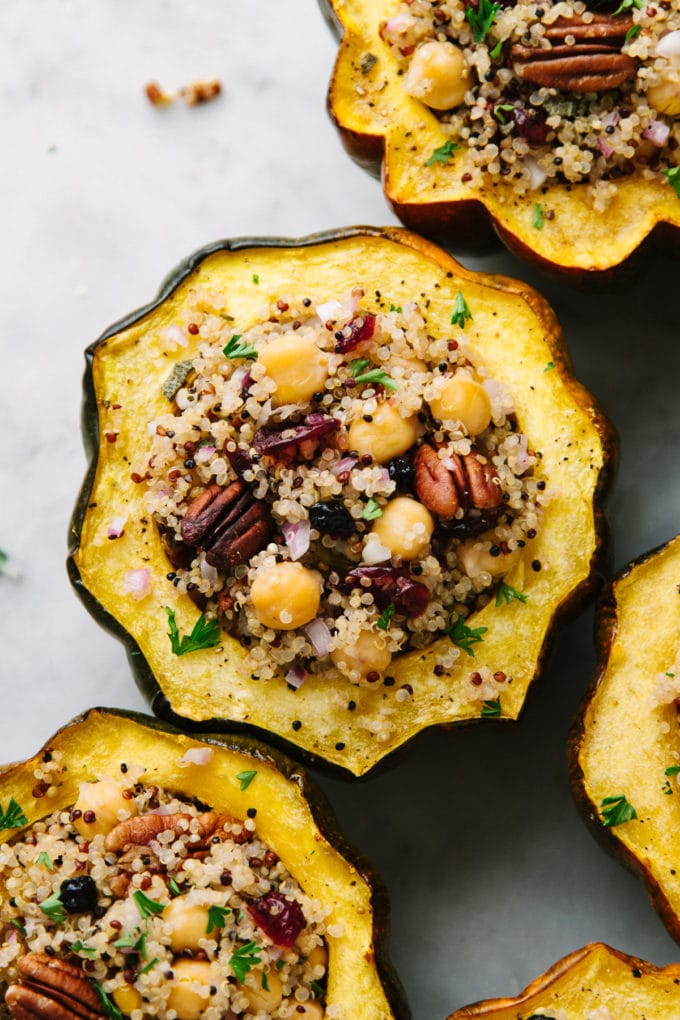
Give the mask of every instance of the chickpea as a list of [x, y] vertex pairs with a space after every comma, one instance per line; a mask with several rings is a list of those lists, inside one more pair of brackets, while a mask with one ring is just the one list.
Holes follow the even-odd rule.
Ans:
[[290, 1007], [294, 1007], [292, 1015], [296, 1020], [307, 1018], [307, 1020], [323, 1020], [325, 1013], [321, 1004], [314, 1000], [309, 1000], [301, 1003], [296, 1000], [286, 1000], [286, 1004]]
[[469, 436], [476, 436], [487, 428], [491, 420], [491, 403], [487, 392], [483, 386], [466, 375], [461, 373], [451, 377], [444, 386], [439, 396], [431, 400], [429, 404], [433, 416], [442, 421], [460, 422]]
[[207, 936], [208, 918], [208, 908], [198, 904], [188, 902], [186, 897], [182, 896], [174, 899], [166, 906], [163, 915], [163, 921], [169, 923], [172, 928], [170, 943], [173, 952], [180, 954], [185, 949], [195, 950], [199, 947], [199, 940]]
[[316, 391], [323, 390], [328, 374], [328, 359], [326, 354], [310, 339], [291, 334], [279, 337], [269, 342], [259, 355], [259, 360], [264, 366], [268, 375], [276, 384], [276, 390], [272, 399], [274, 405], [300, 402], [310, 399]]
[[464, 570], [471, 578], [483, 571], [488, 573], [495, 577], [499, 577], [507, 573], [516, 565], [520, 558], [520, 549], [515, 549], [508, 553], [501, 553], [497, 556], [492, 556], [479, 538], [461, 542], [457, 550], [458, 558]]
[[403, 418], [399, 411], [388, 402], [379, 405], [372, 415], [372, 422], [367, 422], [362, 419], [355, 420], [351, 423], [348, 434], [349, 449], [357, 452], [360, 456], [369, 455], [378, 463], [385, 463], [397, 456], [404, 454], [414, 443], [418, 435], [415, 417]]
[[431, 108], [437, 110], [446, 110], [459, 106], [463, 101], [470, 82], [463, 52], [459, 47], [447, 42], [432, 41], [420, 46], [415, 52], [411, 60], [404, 84], [405, 91]]
[[311, 621], [317, 615], [321, 594], [321, 580], [320, 575], [297, 562], [284, 561], [272, 567], [260, 570], [256, 575], [251, 588], [251, 596], [257, 619], [265, 626], [273, 629], [290, 630], [295, 629]]
[[[255, 972], [252, 976], [253, 985], [247, 982], [241, 986], [241, 990], [249, 1002], [248, 1011], [254, 1013], [262, 1012], [270, 1014], [280, 1006], [282, 999], [282, 983], [277, 973], [273, 970], [268, 970], [262, 974]], [[262, 983], [262, 978], [266, 974], [266, 989]]]
[[315, 968], [321, 965], [324, 969], [327, 969], [328, 961], [328, 952], [325, 945], [316, 945], [309, 953], [307, 957], [307, 961], [311, 968]]
[[[167, 1007], [176, 1011], [177, 1020], [198, 1020], [206, 1008], [209, 1000], [211, 979], [210, 964], [206, 961], [181, 959], [172, 964], [173, 977], [169, 982], [171, 987], [167, 1002]], [[192, 986], [196, 985], [202, 986], [199, 990]]]
[[371, 532], [376, 534], [381, 544], [391, 550], [392, 554], [407, 560], [417, 559], [426, 552], [434, 529], [434, 520], [429, 510], [412, 497], [400, 496], [391, 500], [387, 505], [381, 517], [375, 520]]
[[125, 1015], [130, 1015], [133, 1011], [142, 1007], [143, 999], [139, 991], [130, 984], [125, 984], [115, 989], [112, 993], [112, 997], [119, 1010]]
[[382, 673], [389, 667], [392, 657], [391, 653], [388, 648], [385, 636], [381, 633], [366, 630], [361, 632], [356, 641], [350, 646], [339, 646], [331, 651], [331, 659], [341, 672], [348, 676], [357, 670], [362, 678], [373, 672]]
[[134, 799], [126, 799], [123, 795], [124, 786], [112, 779], [105, 779], [97, 782], [85, 782], [80, 784], [79, 796], [74, 806], [74, 811], [80, 811], [81, 815], [74, 822], [77, 831], [86, 838], [93, 838], [98, 835], [106, 835], [119, 823], [119, 811], [126, 811], [130, 816], [137, 815], [137, 809]]

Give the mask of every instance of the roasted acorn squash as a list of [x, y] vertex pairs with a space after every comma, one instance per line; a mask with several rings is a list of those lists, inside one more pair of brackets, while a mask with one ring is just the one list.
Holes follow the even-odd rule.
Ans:
[[[156, 720], [138, 714], [94, 708], [66, 725], [32, 759], [6, 767], [0, 775], [0, 801], [5, 840], [13, 837], [48, 814], [76, 803], [81, 783], [121, 776], [121, 762], [146, 766], [146, 776], [161, 787], [240, 820], [257, 817], [257, 833], [276, 854], [305, 892], [331, 908], [332, 924], [337, 925], [337, 934], [326, 936], [329, 953], [326, 1006], [340, 1006], [340, 1016], [387, 1020], [410, 1015], [385, 956], [387, 901], [377, 879], [339, 835], [329, 806], [298, 765], [247, 738], [229, 735], [211, 736], [197, 741]], [[34, 774], [46, 757], [59, 751], [64, 768], [52, 793], [37, 786]], [[186, 763], [185, 754], [191, 749], [208, 748], [213, 752], [207, 763]]]
[[676, 781], [680, 766], [680, 744], [673, 675], [680, 650], [680, 536], [628, 566], [602, 595], [596, 619], [600, 667], [580, 711], [571, 737], [571, 770], [575, 797], [595, 835], [645, 881], [651, 899], [671, 934], [680, 941], [680, 871], [677, 866], [680, 847], [680, 789]]
[[[72, 522], [69, 568], [74, 585], [93, 615], [125, 641], [137, 679], [158, 714], [187, 726], [211, 729], [237, 724], [263, 731], [319, 762], [360, 776], [428, 726], [496, 715], [512, 720], [519, 715], [529, 687], [541, 667], [555, 620], [593, 586], [601, 541], [600, 494], [616, 449], [610, 429], [589, 395], [573, 377], [559, 328], [550, 309], [532, 289], [511, 280], [468, 273], [441, 250], [402, 230], [359, 228], [298, 241], [246, 240], [220, 242], [197, 253], [168, 278], [157, 301], [110, 328], [87, 352], [84, 421], [86, 442], [94, 454]], [[433, 667], [434, 646], [395, 657], [389, 685], [366, 688], [341, 680], [330, 694], [325, 680], [312, 676], [295, 692], [281, 678], [257, 683], [244, 668], [245, 649], [225, 632], [221, 646], [179, 657], [171, 652], [165, 606], [175, 612], [181, 632], [189, 632], [197, 617], [197, 608], [166, 579], [168, 563], [156, 529], [145, 514], [144, 487], [131, 480], [131, 462], [146, 449], [148, 421], [169, 406], [160, 389], [173, 363], [158, 343], [158, 329], [172, 322], [190, 287], [204, 284], [225, 294], [240, 324], [258, 316], [265, 292], [273, 298], [285, 292], [340, 294], [360, 285], [396, 304], [421, 295], [428, 308], [428, 329], [447, 337], [457, 296], [462, 288], [475, 318], [466, 323], [465, 340], [493, 377], [505, 383], [514, 397], [519, 425], [541, 457], [540, 473], [551, 496], [540, 533], [508, 581], [523, 588], [523, 600], [498, 608], [491, 602], [467, 620], [471, 627], [487, 627], [483, 642], [445, 673]], [[484, 707], [470, 682], [471, 671], [486, 669], [511, 677], [498, 704]], [[137, 602], [123, 591], [126, 571], [150, 567], [151, 591]], [[124, 535], [112, 542], [108, 536], [113, 515], [124, 521]], [[191, 337], [174, 357], [185, 361], [200, 338]], [[407, 681], [413, 695], [402, 700], [394, 695]]]
[[492, 1020], [555, 1020], [562, 1017], [609, 1017], [624, 1020], [669, 1020], [677, 1015], [680, 1008], [680, 963], [658, 968], [644, 961], [617, 951], [601, 943], [593, 943], [566, 956], [533, 982], [518, 997], [488, 1000], [457, 1010], [447, 1020], [464, 1020], [468, 1018], [488, 1018]]
[[[328, 107], [347, 152], [361, 165], [382, 177], [385, 195], [396, 215], [408, 227], [458, 250], [487, 248], [494, 231], [511, 251], [565, 280], [605, 284], [635, 255], [640, 256], [651, 240], [677, 252], [680, 226], [680, 201], [673, 188], [663, 181], [644, 179], [640, 171], [618, 181], [618, 193], [605, 212], [597, 212], [586, 197], [586, 185], [565, 183], [544, 186], [519, 197], [506, 182], [476, 188], [462, 181], [463, 146], [438, 162], [432, 155], [452, 140], [442, 130], [434, 112], [404, 91], [402, 73], [378, 27], [396, 12], [397, 0], [319, 0], [323, 11], [341, 44], [328, 92]], [[536, 201], [552, 215], [537, 228], [533, 220]]]

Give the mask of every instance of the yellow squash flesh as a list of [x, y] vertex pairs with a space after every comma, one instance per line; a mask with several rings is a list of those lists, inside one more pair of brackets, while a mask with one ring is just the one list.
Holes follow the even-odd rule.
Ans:
[[[190, 262], [195, 268], [172, 277], [177, 289], [93, 346], [90, 401], [85, 413], [86, 423], [102, 437], [73, 521], [70, 571], [76, 587], [95, 616], [126, 640], [138, 679], [158, 712], [181, 723], [219, 729], [222, 719], [256, 728], [321, 762], [361, 776], [429, 725], [479, 719], [481, 706], [469, 681], [471, 671], [487, 667], [513, 678], [502, 694], [501, 716], [516, 719], [542, 660], [546, 639], [557, 616], [591, 585], [600, 544], [599, 494], [614, 454], [613, 439], [591, 396], [574, 380], [559, 328], [548, 305], [531, 288], [511, 280], [469, 273], [441, 250], [402, 229], [358, 230], [295, 242], [238, 242]], [[154, 525], [145, 514], [144, 487], [130, 480], [130, 464], [148, 446], [147, 423], [170, 406], [160, 390], [174, 360], [190, 359], [198, 345], [198, 337], [171, 357], [164, 355], [157, 331], [173, 321], [190, 287], [204, 285], [227, 294], [229, 312], [239, 324], [251, 323], [259, 316], [265, 295], [338, 296], [359, 285], [366, 289], [365, 305], [372, 309], [377, 289], [389, 303], [427, 302], [428, 329], [435, 335], [452, 335], [451, 315], [458, 291], [462, 290], [474, 318], [466, 323], [464, 339], [492, 377], [504, 382], [514, 397], [520, 430], [528, 434], [530, 447], [542, 454], [540, 469], [550, 498], [538, 539], [528, 545], [524, 559], [506, 580], [528, 597], [497, 609], [493, 602], [468, 620], [469, 626], [489, 628], [471, 658], [462, 652], [455, 666], [441, 677], [434, 674], [437, 645], [393, 659], [394, 687], [365, 688], [312, 676], [295, 692], [281, 678], [258, 683], [246, 668], [246, 651], [225, 632], [220, 647], [176, 657], [171, 651], [165, 606], [173, 608], [181, 633], [190, 632], [198, 616], [195, 606], [166, 579], [169, 566]], [[126, 571], [150, 566], [152, 591], [142, 601], [135, 601], [122, 590]], [[114, 515], [127, 518], [123, 537], [110, 541], [106, 532]], [[414, 694], [402, 702], [394, 694], [406, 682]], [[118, 434], [114, 443], [102, 438], [112, 430]], [[533, 559], [543, 564], [539, 573], [530, 568]]]
[[489, 1000], [457, 1010], [447, 1020], [465, 1020], [469, 1018], [486, 1018], [490, 1020], [554, 1020], [558, 1017], [589, 1018], [598, 1010], [615, 1020], [671, 1020], [680, 1014], [680, 964], [659, 968], [637, 958], [625, 955], [601, 943], [593, 943], [567, 956], [534, 981], [518, 997]]
[[[434, 151], [451, 139], [442, 132], [436, 115], [418, 100], [406, 94], [396, 60], [379, 34], [379, 25], [396, 12], [398, 0], [320, 0], [328, 16], [343, 35], [329, 90], [328, 105], [350, 155], [369, 168], [381, 166], [385, 195], [404, 225], [439, 239], [456, 248], [477, 246], [489, 233], [489, 221], [506, 245], [519, 255], [561, 276], [578, 280], [612, 275], [653, 233], [659, 241], [679, 243], [680, 199], [666, 181], [642, 179], [641, 171], [618, 181], [617, 195], [604, 212], [597, 212], [588, 198], [586, 185], [554, 184], [519, 197], [504, 180], [480, 189], [462, 182], [465, 151], [462, 146], [447, 163], [426, 164]], [[538, 230], [532, 223], [535, 202], [541, 203], [543, 213], [553, 213]], [[371, 53], [378, 61], [364, 74], [362, 59]]]
[[[598, 836], [607, 838], [608, 846], [644, 879], [651, 898], [672, 935], [680, 941], [680, 789], [675, 775], [666, 776], [666, 769], [680, 765], [680, 732], [676, 705], [653, 706], [652, 693], [655, 675], [671, 670], [680, 649], [680, 536], [659, 550], [631, 565], [604, 595], [597, 615], [601, 667], [574, 727], [571, 750], [573, 786], [576, 797]], [[605, 830], [601, 822], [602, 801], [607, 797], [624, 795], [637, 813], [637, 818]]]
[[[191, 799], [196, 797], [216, 810], [244, 820], [249, 807], [257, 810], [257, 834], [277, 854], [305, 892], [331, 908], [327, 924], [337, 927], [338, 935], [326, 937], [329, 951], [327, 1007], [338, 1003], [347, 1017], [354, 1015], [354, 1003], [361, 1002], [361, 1016], [367, 1020], [393, 1020], [398, 1015], [391, 1005], [376, 964], [376, 953], [382, 957], [382, 905], [362, 872], [325, 837], [332, 820], [321, 816], [328, 810], [302, 772], [288, 762], [279, 767], [269, 750], [237, 737], [209, 738], [213, 754], [208, 764], [181, 766], [179, 762], [189, 749], [206, 745], [200, 740], [172, 731], [153, 719], [94, 708], [61, 729], [46, 745], [53, 751], [61, 752], [67, 770], [60, 778], [56, 796], [36, 799], [31, 792], [35, 786], [34, 770], [40, 765], [44, 748], [26, 762], [14, 764], [0, 774], [0, 805], [6, 809], [11, 797], [21, 806], [29, 826], [54, 811], [67, 808], [77, 800], [80, 782], [120, 775], [121, 762], [145, 765], [143, 781], [158, 785]], [[244, 771], [256, 771], [256, 775], [243, 792], [237, 775]], [[21, 835], [21, 828], [3, 832], [4, 839]]]

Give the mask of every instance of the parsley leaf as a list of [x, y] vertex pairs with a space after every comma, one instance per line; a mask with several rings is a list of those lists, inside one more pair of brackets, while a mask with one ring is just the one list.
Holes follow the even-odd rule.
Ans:
[[208, 912], [208, 918], [206, 930], [206, 934], [210, 934], [213, 929], [224, 929], [226, 917], [232, 912], [231, 908], [226, 907], [222, 907], [218, 905], [210, 905]]
[[259, 283], [259, 274], [253, 274], [252, 276], [252, 280], [253, 284], [258, 285]]
[[115, 948], [130, 948], [137, 952], [145, 959], [147, 955], [146, 950], [146, 942], [147, 934], [139, 927], [137, 927], [113, 943]]
[[316, 996], [320, 998], [326, 994], [326, 989], [317, 981], [312, 981], [310, 985]]
[[680, 774], [680, 765], [674, 765], [676, 766], [671, 766], [666, 769], [664, 773], [667, 776], [674, 776]]
[[440, 163], [444, 164], [449, 162], [454, 152], [459, 149], [459, 145], [454, 143], [449, 139], [444, 145], [434, 150], [424, 165], [428, 168], [436, 163]]
[[66, 920], [66, 911], [59, 897], [59, 892], [55, 891], [52, 895], [39, 904], [40, 910], [51, 920], [58, 924]]
[[154, 957], [144, 968], [140, 970], [139, 974], [145, 974], [149, 972], [154, 966], [160, 962], [159, 958]]
[[92, 947], [85, 946], [81, 940], [76, 940], [71, 944], [69, 948], [71, 952], [93, 959], [96, 955], [96, 950]]
[[242, 792], [246, 790], [257, 774], [257, 770], [245, 770], [236, 775], [236, 779], [240, 781], [240, 791]]
[[496, 103], [493, 107], [493, 114], [499, 122], [500, 124], [505, 125], [507, 121], [505, 114], [515, 109], [514, 104], [502, 103]]
[[402, 307], [390, 303], [389, 310], [390, 312], [401, 313], [402, 313]]
[[390, 622], [396, 611], [396, 607], [394, 603], [390, 603], [382, 613], [378, 619], [377, 624], [378, 628], [385, 631], [389, 628]]
[[501, 706], [500, 697], [493, 700], [484, 700], [481, 712], [481, 717], [497, 717], [501, 715]]
[[54, 864], [52, 860], [49, 855], [43, 851], [38, 856], [35, 862], [38, 866], [42, 866], [46, 867], [49, 872], [54, 871]]
[[26, 937], [27, 933], [26, 928], [16, 919], [11, 919], [10, 924], [17, 930], [18, 930], [23, 937]]
[[555, 364], [553, 361], [549, 361], [546, 365], [544, 369], [544, 374], [554, 369], [555, 368]]
[[503, 41], [499, 40], [492, 50], [490, 50], [490, 58], [494, 59], [498, 58], [501, 54], [503, 45]]
[[229, 961], [230, 966], [239, 983], [243, 983], [246, 975], [251, 968], [259, 963], [262, 950], [254, 941], [250, 941], [242, 946], [234, 952]]
[[544, 225], [544, 218], [543, 209], [541, 203], [534, 203], [532, 214], [532, 225], [535, 229], [542, 230]]
[[465, 328], [466, 320], [474, 318], [473, 317], [461, 291], [459, 290], [457, 294], [451, 319], [451, 325], [458, 325], [461, 329]]
[[680, 166], [676, 166], [663, 171], [664, 174], [680, 199]]
[[269, 991], [269, 987], [268, 980], [266, 972], [263, 971], [261, 978], [261, 986], [265, 991]]
[[501, 581], [497, 590], [495, 605], [499, 607], [504, 604], [510, 604], [513, 600], [517, 600], [524, 604], [528, 601], [528, 596], [518, 591], [511, 586]]
[[169, 889], [173, 896], [177, 896], [181, 894], [181, 890], [175, 879], [171, 877], [168, 882]]
[[175, 618], [175, 614], [172, 608], [165, 606], [170, 629], [168, 635], [170, 639], [172, 651], [175, 655], [180, 655], [210, 648], [219, 644], [220, 638], [220, 627], [218, 621], [214, 619], [208, 621], [202, 612], [198, 618], [190, 635], [180, 636]]
[[239, 343], [242, 339], [242, 335], [236, 333], [228, 342], [223, 349], [224, 355], [231, 360], [238, 358], [257, 360], [257, 353], [254, 346], [245, 342]]
[[146, 919], [151, 916], [157, 915], [163, 912], [165, 905], [153, 900], [148, 897], [140, 890], [136, 890], [133, 894], [133, 898], [137, 906], [142, 919]]
[[641, 24], [633, 24], [627, 31], [625, 36], [624, 43], [626, 43], [635, 39], [638, 37], [641, 31]]
[[383, 510], [373, 498], [369, 498], [362, 513], [362, 518], [369, 521], [377, 519], [383, 515]]
[[624, 795], [608, 796], [602, 800], [601, 805], [602, 810], [601, 815], [602, 824], [606, 827], [611, 827], [620, 825], [637, 818], [637, 813], [634, 807], [629, 803]]
[[386, 388], [392, 390], [398, 390], [398, 384], [392, 379], [381, 369], [375, 368], [365, 371], [364, 370], [370, 363], [368, 359], [356, 359], [351, 362], [350, 367], [352, 375], [357, 383], [380, 383]]
[[99, 997], [103, 1009], [106, 1016], [112, 1018], [112, 1020], [124, 1020], [123, 1015], [113, 1001], [98, 982], [94, 981], [92, 983]]
[[626, 10], [629, 10], [633, 8], [642, 9], [644, 5], [643, 0], [622, 0], [621, 4], [615, 12], [614, 10], [614, 16], [619, 14]]
[[489, 629], [485, 627], [471, 628], [466, 625], [463, 618], [459, 616], [455, 618], [451, 618], [445, 631], [451, 641], [466, 652], [470, 657], [474, 657], [474, 652], [471, 645], [483, 642], [483, 636]]
[[[484, 42], [497, 13], [501, 8], [501, 4], [490, 2], [490, 0], [480, 0], [477, 9], [469, 7], [466, 12], [466, 17], [472, 27], [474, 42], [479, 43]], [[628, 2], [632, 2], [632, 0], [623, 0], [624, 3]]]
[[0, 805], [0, 830], [18, 828], [24, 825], [28, 824], [28, 820], [18, 803], [11, 797], [6, 811], [3, 812]]

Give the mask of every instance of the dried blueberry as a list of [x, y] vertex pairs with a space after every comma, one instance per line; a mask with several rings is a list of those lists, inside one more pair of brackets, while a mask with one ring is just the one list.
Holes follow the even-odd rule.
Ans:
[[64, 880], [60, 885], [59, 899], [67, 913], [72, 914], [90, 912], [96, 908], [98, 895], [96, 884], [90, 876], [79, 876], [74, 878]]
[[398, 489], [403, 491], [412, 490], [413, 487], [415, 474], [412, 462], [409, 457], [402, 456], [392, 459], [387, 465], [387, 469], [391, 480], [394, 481]]
[[336, 500], [317, 502], [309, 509], [309, 515], [311, 526], [320, 532], [343, 538], [348, 538], [354, 533], [354, 521], [349, 512], [342, 503]]

